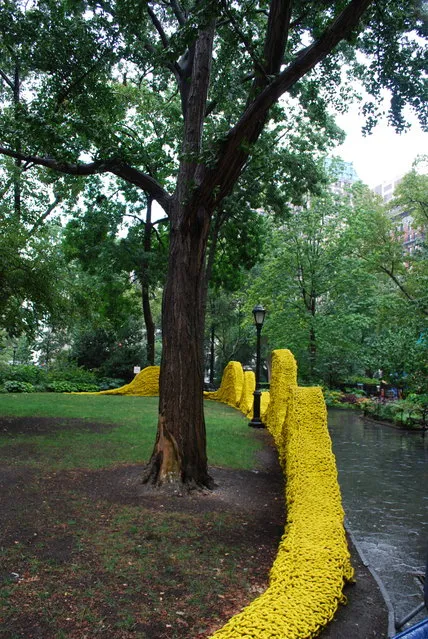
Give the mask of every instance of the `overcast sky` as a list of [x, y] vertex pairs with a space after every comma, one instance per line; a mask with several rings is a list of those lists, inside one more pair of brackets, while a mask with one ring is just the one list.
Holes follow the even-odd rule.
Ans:
[[335, 150], [335, 154], [348, 162], [353, 162], [354, 167], [360, 179], [371, 187], [400, 176], [409, 171], [416, 156], [423, 154], [428, 154], [428, 134], [422, 131], [416, 120], [412, 118], [412, 126], [410, 130], [400, 135], [395, 133], [394, 129], [385, 123], [378, 124], [371, 135], [364, 137], [361, 132], [363, 118], [359, 116], [357, 106], [346, 115], [336, 117], [337, 124], [347, 132], [346, 142]]

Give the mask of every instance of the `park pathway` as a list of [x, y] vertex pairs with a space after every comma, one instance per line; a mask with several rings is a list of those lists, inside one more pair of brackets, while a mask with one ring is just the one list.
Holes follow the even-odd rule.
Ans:
[[422, 602], [421, 586], [414, 574], [424, 572], [428, 551], [428, 437], [419, 433], [402, 431], [384, 425], [363, 421], [356, 412], [333, 410], [329, 412], [329, 426], [336, 458], [347, 524], [367, 559], [383, 581], [395, 610], [396, 617], [400, 619]]

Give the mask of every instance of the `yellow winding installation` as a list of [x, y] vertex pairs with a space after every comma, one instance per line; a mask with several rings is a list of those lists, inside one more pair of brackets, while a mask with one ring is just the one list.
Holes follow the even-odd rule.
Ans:
[[335, 462], [327, 427], [326, 409], [321, 390], [317, 388], [298, 388], [297, 383], [297, 367], [291, 351], [274, 351], [271, 386], [271, 399], [266, 418], [267, 426], [275, 440], [286, 477], [287, 524], [270, 575], [269, 586], [266, 591], [235, 616], [213, 635], [211, 639], [310, 639], [317, 636], [325, 625], [333, 618], [339, 604], [344, 602], [343, 589], [345, 582], [352, 579], [353, 573], [343, 525], [343, 512]]
[[[246, 416], [251, 419], [253, 415], [253, 395], [255, 388], [255, 377], [254, 372], [250, 371], [244, 372], [240, 362], [230, 361], [224, 370], [220, 387], [217, 391], [209, 392], [204, 392], [204, 398], [212, 400], [219, 401], [239, 410]], [[269, 392], [261, 392], [261, 416], [263, 418], [268, 408], [269, 402]]]
[[217, 391], [211, 392], [204, 392], [205, 398], [225, 403], [235, 408], [239, 408], [239, 404], [241, 399], [244, 383], [244, 373], [240, 362], [231, 361], [227, 365], [224, 370], [220, 387]]
[[101, 395], [116, 395], [139, 396], [155, 396], [159, 395], [159, 380], [160, 366], [150, 366], [145, 368], [139, 373], [134, 378], [130, 383], [119, 388], [84, 394]]
[[253, 396], [255, 388], [255, 373], [252, 371], [244, 371], [244, 376], [243, 387], [241, 397], [239, 403], [239, 409], [243, 414], [247, 416], [252, 410], [253, 406]]

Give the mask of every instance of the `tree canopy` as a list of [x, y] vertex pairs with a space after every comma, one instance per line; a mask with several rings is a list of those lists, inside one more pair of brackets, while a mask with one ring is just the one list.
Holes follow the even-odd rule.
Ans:
[[[369, 94], [363, 107], [369, 130], [380, 116], [377, 105], [383, 89], [390, 91], [389, 121], [400, 131], [406, 126], [403, 111], [406, 104], [416, 111], [423, 126], [427, 126], [423, 2], [391, 0], [381, 5], [373, 0], [338, 0], [331, 5], [319, 0], [244, 0], [238, 3], [222, 0], [206, 3], [195, 0], [165, 0], [143, 3], [136, 0], [33, 0], [5, 0], [0, 10], [0, 74], [1, 80], [0, 153], [15, 160], [17, 172], [32, 164], [78, 178], [105, 173], [134, 186], [159, 202], [170, 219], [169, 257], [163, 307], [163, 339], [158, 436], [146, 479], [155, 483], [178, 481], [189, 485], [208, 485], [202, 395], [202, 348], [206, 293], [205, 265], [213, 218], [233, 189], [263, 138], [282, 125], [276, 143], [290, 150], [290, 166], [299, 160], [299, 151], [309, 144], [315, 153], [333, 127], [329, 108], [343, 110], [354, 92], [350, 79], [357, 78]], [[304, 126], [304, 140], [298, 136]]]

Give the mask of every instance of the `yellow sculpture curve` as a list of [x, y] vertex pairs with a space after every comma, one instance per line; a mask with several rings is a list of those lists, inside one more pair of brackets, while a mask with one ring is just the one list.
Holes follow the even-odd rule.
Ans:
[[145, 368], [139, 373], [134, 378], [130, 383], [118, 388], [108, 390], [89, 393], [78, 393], [80, 394], [103, 395], [116, 395], [139, 396], [155, 396], [159, 395], [159, 382], [160, 366], [150, 366]]
[[274, 351], [271, 387], [271, 400], [266, 417], [267, 426], [275, 440], [286, 477], [287, 525], [271, 570], [268, 589], [213, 635], [213, 639], [310, 639], [317, 636], [322, 629], [333, 617], [339, 604], [344, 602], [343, 583], [352, 579], [353, 573], [343, 525], [343, 513], [335, 463], [327, 428], [326, 409], [321, 390], [317, 388], [297, 388], [296, 362], [290, 351]]

